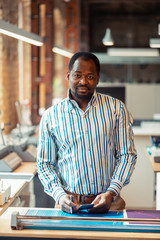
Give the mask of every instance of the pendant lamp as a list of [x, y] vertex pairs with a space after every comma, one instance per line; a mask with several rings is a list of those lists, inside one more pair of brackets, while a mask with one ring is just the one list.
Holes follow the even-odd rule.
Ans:
[[112, 40], [111, 32], [110, 28], [107, 28], [104, 36], [102, 40], [103, 44], [106, 46], [110, 46], [114, 45], [113, 38]]

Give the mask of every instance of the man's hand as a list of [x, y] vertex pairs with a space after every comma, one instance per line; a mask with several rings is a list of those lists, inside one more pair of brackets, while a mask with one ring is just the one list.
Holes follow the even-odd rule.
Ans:
[[109, 191], [105, 192], [107, 193], [102, 193], [98, 195], [97, 196], [93, 202], [91, 202], [95, 205], [94, 206], [92, 209], [88, 209], [88, 212], [91, 213], [104, 213], [108, 212], [109, 208], [110, 209], [112, 202], [114, 194], [113, 192]]
[[[74, 200], [74, 196], [70, 197], [72, 196], [68, 194], [67, 194], [65, 195], [64, 195], [60, 198], [59, 203], [60, 206], [62, 211], [69, 213], [73, 213], [77, 212], [79, 207], [75, 199]], [[73, 201], [72, 202], [72, 197], [73, 197]]]

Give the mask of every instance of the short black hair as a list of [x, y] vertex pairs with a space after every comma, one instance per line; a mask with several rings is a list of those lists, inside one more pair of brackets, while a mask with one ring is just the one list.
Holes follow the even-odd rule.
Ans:
[[69, 72], [71, 71], [74, 63], [78, 58], [81, 58], [85, 60], [90, 60], [91, 58], [94, 62], [96, 66], [97, 73], [99, 76], [100, 70], [100, 63], [98, 58], [93, 54], [89, 52], [78, 52], [74, 54], [71, 58], [68, 66]]

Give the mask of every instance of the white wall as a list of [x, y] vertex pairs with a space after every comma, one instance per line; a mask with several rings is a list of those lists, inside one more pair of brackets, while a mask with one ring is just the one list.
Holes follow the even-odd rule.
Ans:
[[131, 112], [134, 119], [153, 119], [153, 114], [158, 113], [160, 113], [160, 84], [126, 84], [126, 105], [129, 111]]
[[151, 145], [150, 138], [149, 136], [139, 135], [140, 136], [135, 136], [135, 145], [137, 152], [137, 161], [134, 172], [131, 178], [131, 182], [125, 187], [123, 188], [121, 192], [121, 196], [125, 199], [127, 208], [137, 208], [142, 209], [146, 208], [147, 209], [154, 208], [155, 206], [154, 191], [155, 185], [155, 175], [148, 158], [147, 156], [146, 147]]

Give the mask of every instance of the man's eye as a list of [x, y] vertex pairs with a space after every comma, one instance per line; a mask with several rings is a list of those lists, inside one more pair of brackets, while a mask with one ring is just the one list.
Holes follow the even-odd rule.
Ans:
[[74, 74], [73, 77], [76, 78], [81, 78], [81, 75], [79, 74]]
[[90, 80], [93, 80], [94, 78], [94, 76], [90, 75], [89, 75], [86, 77]]

